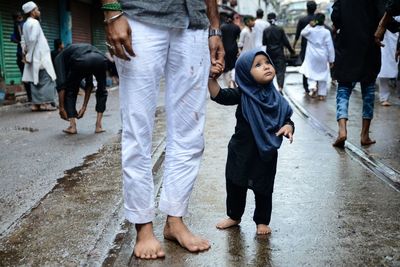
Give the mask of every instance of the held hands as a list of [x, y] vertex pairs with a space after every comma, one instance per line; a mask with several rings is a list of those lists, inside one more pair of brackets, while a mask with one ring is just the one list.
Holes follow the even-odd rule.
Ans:
[[221, 37], [217, 36], [212, 36], [210, 37], [209, 38], [209, 46], [211, 62], [211, 65], [214, 66], [218, 64], [222, 66], [223, 69], [225, 65], [224, 55], [225, 55], [224, 47], [223, 46]]
[[222, 73], [224, 69], [224, 67], [221, 63], [217, 62], [216, 64], [212, 64], [211, 67], [209, 76], [210, 78], [217, 79]]
[[289, 139], [289, 142], [292, 143], [293, 141], [293, 129], [291, 125], [287, 124], [285, 125], [279, 129], [279, 130], [276, 134], [276, 136], [282, 136], [282, 135]]

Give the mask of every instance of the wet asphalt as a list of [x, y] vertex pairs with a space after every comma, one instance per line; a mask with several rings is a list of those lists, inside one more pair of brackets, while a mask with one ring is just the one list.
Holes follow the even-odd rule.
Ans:
[[[272, 234], [267, 236], [256, 236], [252, 215], [255, 200], [249, 190], [246, 209], [240, 226], [218, 231], [214, 225], [225, 216], [225, 187], [224, 172], [228, 142], [235, 126], [234, 107], [220, 106], [210, 100], [207, 109], [207, 122], [205, 132], [206, 146], [201, 168], [190, 203], [189, 214], [184, 219], [192, 231], [210, 240], [212, 246], [208, 252], [191, 254], [173, 242], [163, 239], [162, 233], [165, 215], [158, 212], [154, 222], [155, 230], [166, 252], [166, 258], [153, 261], [139, 260], [131, 256], [135, 236], [132, 225], [123, 220], [121, 196], [121, 180], [119, 135], [115, 134], [105, 141], [101, 149], [75, 168], [71, 168], [35, 205], [32, 209], [17, 221], [9, 232], [0, 237], [0, 266], [246, 266], [400, 266], [400, 194], [397, 185], [399, 145], [399, 104], [383, 109], [377, 105], [371, 133], [378, 143], [367, 148], [360, 148], [358, 136], [360, 127], [360, 93], [355, 92], [352, 97], [349, 126], [349, 142], [345, 149], [336, 149], [331, 146], [336, 130], [334, 111], [334, 89], [330, 89], [328, 99], [323, 103], [303, 95], [300, 75], [288, 72], [285, 94], [296, 111], [292, 118], [297, 125], [293, 145], [285, 139], [279, 153], [278, 167], [273, 200], [273, 208], [271, 224]], [[165, 126], [163, 122], [163, 110], [161, 105], [158, 111], [153, 143], [155, 186], [159, 189], [161, 181]]]

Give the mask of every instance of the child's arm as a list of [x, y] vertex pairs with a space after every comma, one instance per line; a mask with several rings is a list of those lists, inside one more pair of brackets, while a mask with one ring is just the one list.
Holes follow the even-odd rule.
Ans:
[[211, 97], [214, 98], [217, 96], [220, 90], [220, 87], [217, 81], [217, 79], [221, 74], [223, 71], [222, 65], [218, 64], [211, 66], [209, 78], [208, 83], [208, 87]]

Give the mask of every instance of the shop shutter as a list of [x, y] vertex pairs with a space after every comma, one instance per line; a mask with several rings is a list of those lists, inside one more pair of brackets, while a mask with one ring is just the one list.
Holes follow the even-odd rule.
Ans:
[[[21, 75], [16, 62], [16, 55], [17, 45], [10, 41], [10, 37], [13, 31], [13, 25], [12, 14], [21, 9], [22, 5], [27, 1], [17, 0], [11, 1], [0, 1], [0, 13], [2, 28], [1, 48], [2, 54], [0, 55], [2, 58], [1, 62], [2, 64], [1, 68], [4, 73], [6, 83], [9, 84], [13, 81], [16, 83], [20, 83]], [[48, 0], [49, 1], [37, 0], [34, 2], [39, 6], [42, 15], [41, 20], [42, 28], [52, 50], [53, 47], [53, 41], [55, 38], [59, 38], [59, 22], [58, 1]]]
[[92, 29], [93, 43], [93, 45], [103, 52], [107, 52], [107, 48], [105, 44], [106, 38], [104, 26], [103, 22], [104, 18], [103, 12], [98, 8], [97, 8], [93, 11], [92, 22], [93, 31]]
[[91, 6], [88, 4], [76, 1], [71, 1], [71, 5], [72, 27], [72, 39], [73, 43], [92, 43], [91, 17]]

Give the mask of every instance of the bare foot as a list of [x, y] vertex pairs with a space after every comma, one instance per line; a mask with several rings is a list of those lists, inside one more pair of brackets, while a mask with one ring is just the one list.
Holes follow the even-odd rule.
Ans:
[[96, 127], [95, 132], [96, 133], [102, 133], [106, 131], [107, 130], [105, 130], [100, 127]]
[[361, 141], [360, 142], [362, 146], [367, 146], [373, 144], [377, 143], [376, 142], [376, 140], [373, 140], [368, 137], [364, 138], [361, 138]]
[[178, 217], [168, 216], [164, 230], [164, 237], [165, 239], [178, 242], [181, 246], [191, 252], [198, 252], [207, 250], [211, 247], [208, 241], [191, 233], [190, 231], [183, 222], [182, 218]]
[[332, 145], [332, 146], [340, 148], [344, 148], [345, 144], [345, 142], [347, 138], [346, 136], [341, 136], [339, 135], [335, 141]]
[[381, 106], [391, 106], [391, 103], [387, 101], [383, 101], [382, 103], [381, 101]]
[[258, 224], [257, 227], [257, 232], [256, 230], [257, 235], [266, 235], [271, 233], [272, 232], [271, 228], [267, 225], [263, 224]]
[[40, 105], [34, 104], [32, 104], [31, 109], [31, 111], [35, 112], [36, 111], [40, 111]]
[[327, 98], [326, 97], [321, 95], [322, 96], [320, 96], [317, 98], [321, 101], [323, 101]]
[[235, 226], [240, 224], [241, 220], [234, 220], [230, 218], [226, 218], [217, 223], [216, 228], [220, 229], [224, 229]]
[[62, 131], [65, 133], [70, 134], [77, 134], [77, 132], [76, 128], [75, 128], [71, 126], [70, 126]]
[[135, 227], [137, 232], [136, 243], [134, 249], [134, 254], [137, 258], [144, 259], [154, 259], [161, 258], [165, 257], [165, 253], [161, 247], [161, 245], [154, 235], [152, 223], [148, 223], [146, 224], [136, 224]]

